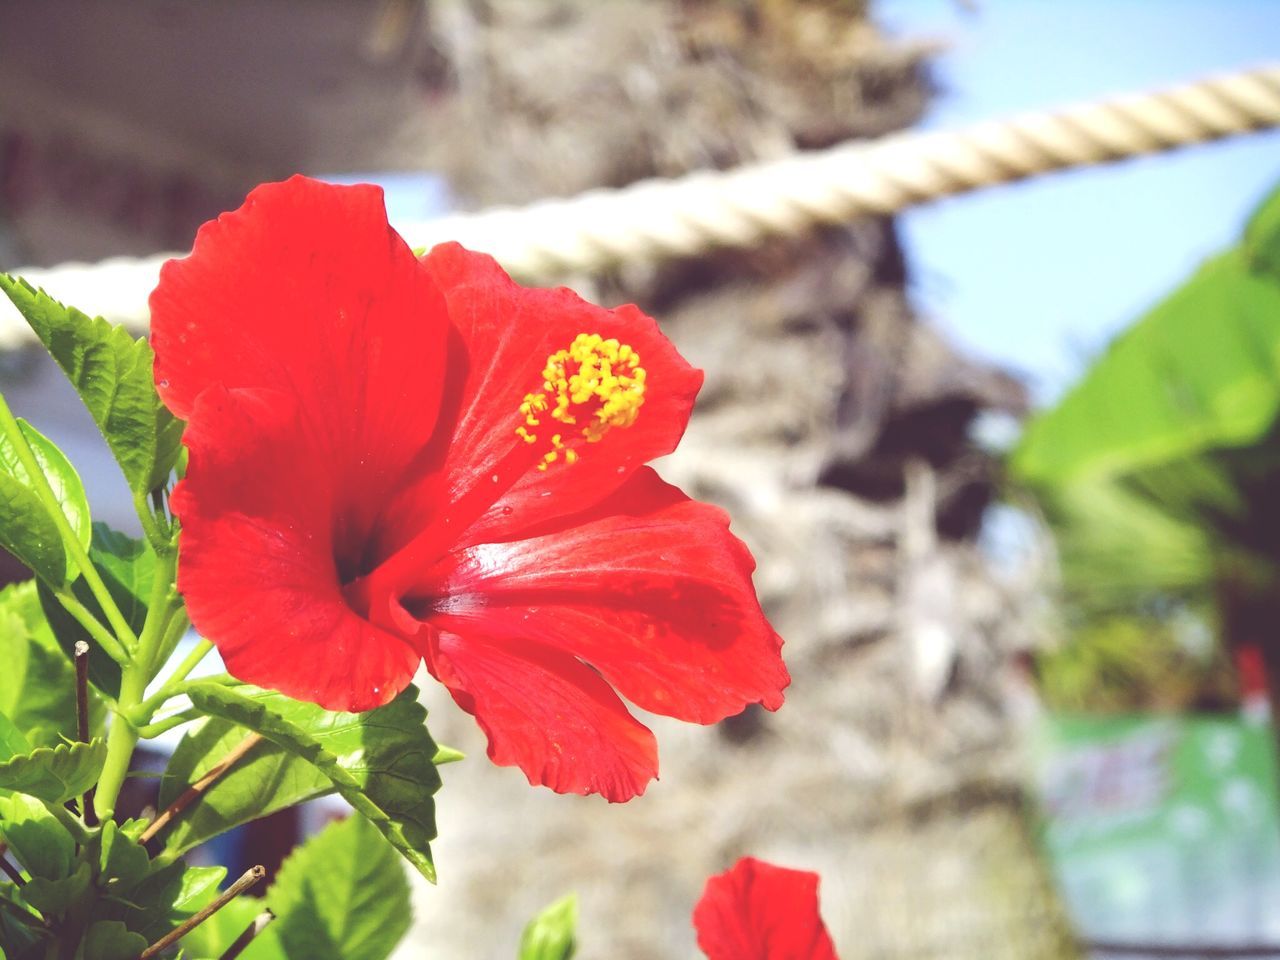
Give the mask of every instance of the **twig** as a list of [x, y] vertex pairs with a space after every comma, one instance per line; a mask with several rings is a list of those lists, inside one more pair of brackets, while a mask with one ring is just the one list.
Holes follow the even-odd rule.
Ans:
[[18, 886], [24, 885], [25, 881], [18, 870], [7, 860], [7, 844], [0, 842], [0, 869]]
[[[88, 688], [89, 644], [84, 641], [77, 641], [74, 646], [74, 658], [76, 678], [76, 700], [78, 741], [86, 743], [89, 741], [89, 711]], [[97, 818], [93, 808], [94, 787], [91, 785], [83, 795], [81, 809], [86, 825], [91, 826], [97, 825]]]
[[138, 960], [150, 960], [185, 936], [237, 896], [247, 891], [264, 878], [266, 873], [264, 866], [256, 865], [246, 872], [216, 899], [166, 935], [149, 946], [139, 955]]
[[249, 945], [276, 917], [270, 909], [266, 909], [256, 917], [242, 932], [225, 952], [221, 954], [218, 960], [236, 960]]
[[154, 837], [172, 820], [200, 796], [263, 738], [258, 733], [250, 733], [238, 744], [216, 765], [186, 790], [155, 818], [139, 837], [139, 843], [144, 845]]

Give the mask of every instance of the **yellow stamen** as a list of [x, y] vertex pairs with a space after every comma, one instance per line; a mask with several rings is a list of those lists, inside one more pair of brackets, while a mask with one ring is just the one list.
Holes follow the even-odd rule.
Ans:
[[[586, 333], [578, 335], [568, 347], [550, 355], [543, 370], [544, 390], [525, 395], [519, 409], [525, 423], [515, 431], [527, 443], [537, 442], [537, 435], [528, 429], [541, 426], [539, 415], [546, 412], [559, 424], [578, 427], [580, 415], [585, 420], [576, 433], [588, 443], [599, 442], [613, 427], [626, 428], [635, 422], [644, 399], [646, 372], [633, 348], [614, 339]], [[557, 433], [550, 437], [550, 448], [537, 468], [544, 471], [563, 454], [566, 466], [580, 459], [577, 450], [568, 447], [566, 437], [573, 434]]]

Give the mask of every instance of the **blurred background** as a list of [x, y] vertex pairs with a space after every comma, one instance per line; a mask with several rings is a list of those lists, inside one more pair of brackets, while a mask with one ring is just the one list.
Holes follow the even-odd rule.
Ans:
[[[641, 304], [709, 377], [685, 445], [661, 469], [694, 496], [724, 504], [760, 561], [756, 585], [780, 634], [795, 681], [779, 714], [751, 710], [712, 729], [651, 720], [662, 747], [663, 779], [625, 807], [530, 789], [518, 771], [490, 766], [475, 724], [427, 682], [432, 733], [470, 758], [443, 769], [437, 887], [415, 890], [415, 924], [402, 956], [509, 958], [527, 918], [566, 890], [582, 895], [582, 956], [645, 959], [694, 955], [690, 912], [705, 879], [745, 853], [823, 874], [823, 909], [843, 958], [1280, 957], [1280, 827], [1271, 703], [1280, 678], [1280, 200], [1253, 214], [1280, 178], [1280, 133], [1268, 132], [1111, 166], [1068, 173], [756, 246], [568, 278], [591, 299]], [[239, 204], [254, 183], [298, 173], [384, 184], [393, 223], [764, 160], [919, 128], [942, 128], [1259, 65], [1280, 55], [1280, 5], [1270, 0], [368, 0], [139, 0], [127, 6], [80, 0], [0, 0], [0, 269], [186, 250], [200, 222]], [[135, 523], [124, 486], [74, 395], [34, 350], [0, 355], [4, 394], [79, 465], [98, 517], [128, 530]], [[267, 822], [237, 841], [277, 860], [319, 811]]]

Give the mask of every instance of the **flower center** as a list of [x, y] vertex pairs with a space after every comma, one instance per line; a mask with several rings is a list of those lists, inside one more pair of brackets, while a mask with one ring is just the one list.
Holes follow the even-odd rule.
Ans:
[[634, 425], [644, 400], [647, 374], [633, 348], [614, 339], [586, 333], [577, 335], [568, 348], [550, 354], [542, 371], [543, 391], [526, 394], [518, 409], [525, 421], [514, 432], [523, 440], [484, 473], [484, 479], [453, 500], [425, 529], [366, 574], [344, 583], [343, 590], [354, 610], [380, 626], [412, 633], [413, 620], [401, 605], [401, 588], [415, 573], [426, 570], [442, 554], [534, 465], [542, 472], [558, 460], [569, 466], [579, 459], [579, 451], [569, 444], [597, 443], [612, 429]]
[[542, 372], [543, 391], [526, 394], [519, 408], [525, 420], [515, 431], [527, 444], [537, 444], [541, 435], [548, 447], [536, 469], [544, 471], [562, 456], [565, 465], [572, 465], [579, 457], [578, 451], [568, 446], [565, 433], [580, 435], [587, 443], [598, 443], [613, 427], [626, 428], [635, 423], [644, 400], [647, 374], [634, 348], [615, 339], [582, 333], [569, 346], [550, 355]]

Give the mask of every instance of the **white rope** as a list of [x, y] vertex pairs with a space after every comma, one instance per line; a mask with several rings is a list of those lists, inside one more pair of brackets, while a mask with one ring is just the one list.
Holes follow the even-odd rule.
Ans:
[[[1280, 125], [1280, 64], [1207, 79], [1189, 85], [985, 123], [949, 132], [907, 133], [722, 172], [699, 172], [675, 180], [649, 180], [622, 189], [593, 191], [571, 198], [397, 225], [411, 246], [424, 247], [450, 239], [494, 255], [509, 271], [528, 280], [545, 281], [625, 262], [688, 256], [716, 247], [749, 247], [770, 236], [795, 235], [821, 224], [842, 224], [862, 216], [889, 214], [934, 199], [1076, 166], [1099, 164]], [[168, 255], [14, 271], [66, 302], [144, 330], [147, 298]], [[23, 321], [0, 303], [0, 348], [16, 345], [30, 337]]]

